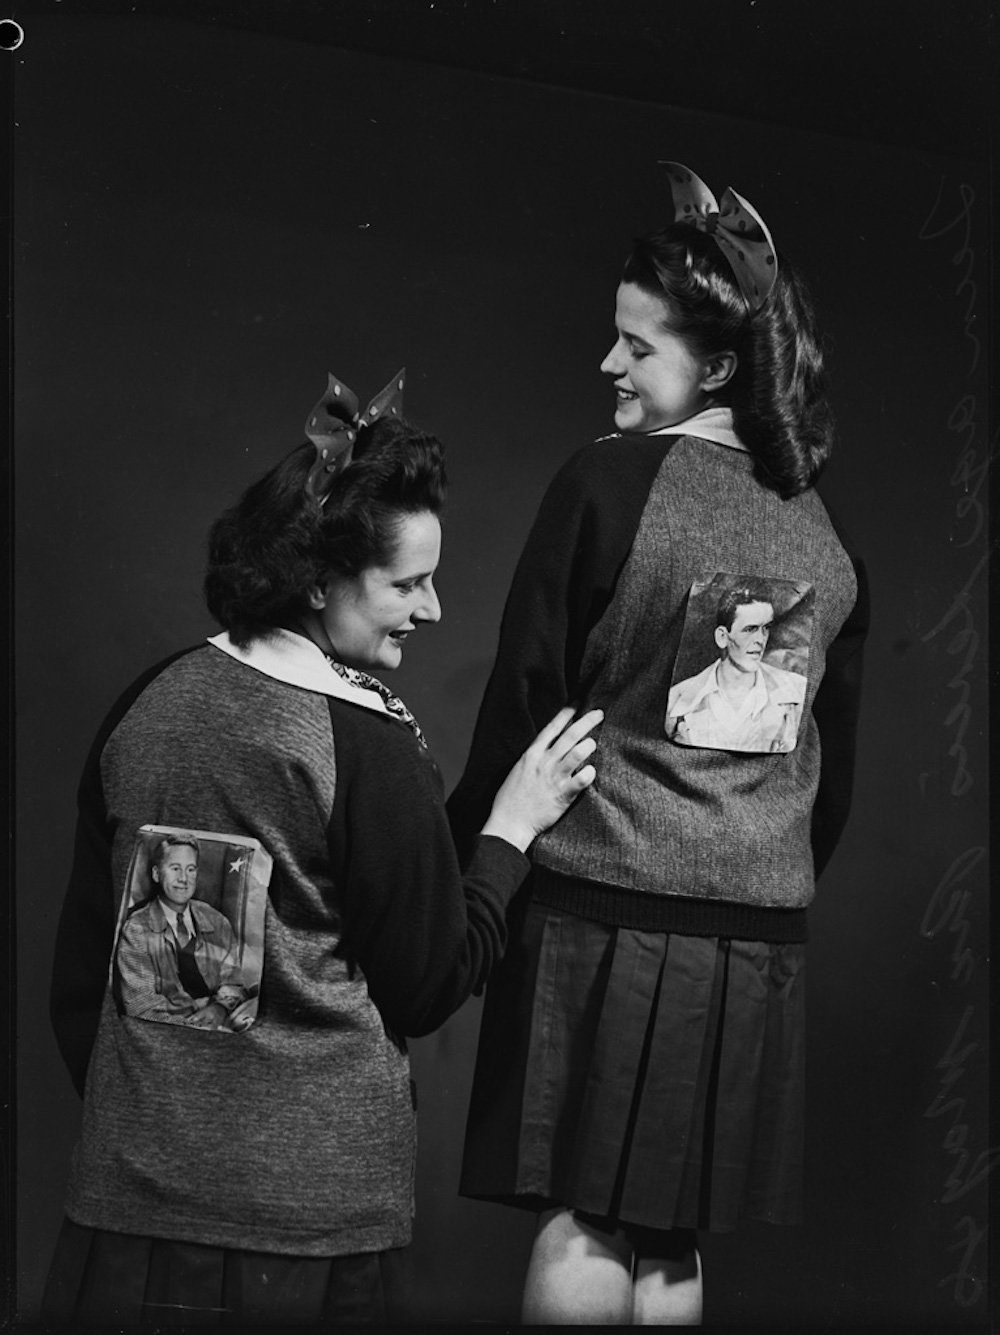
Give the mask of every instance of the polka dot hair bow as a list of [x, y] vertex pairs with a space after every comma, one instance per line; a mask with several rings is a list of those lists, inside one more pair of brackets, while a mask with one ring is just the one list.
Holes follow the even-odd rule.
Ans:
[[328, 372], [328, 388], [306, 419], [305, 434], [316, 447], [316, 457], [306, 481], [307, 491], [323, 505], [337, 477], [351, 460], [355, 443], [360, 429], [383, 417], [400, 417], [402, 413], [402, 395], [405, 379], [405, 367], [369, 402], [363, 413], [359, 413], [359, 401], [353, 391]]
[[662, 162], [670, 177], [676, 222], [688, 222], [713, 236], [729, 263], [750, 309], [755, 311], [761, 306], [773, 288], [777, 274], [777, 264], [774, 244], [767, 226], [753, 207], [730, 187], [726, 188], [720, 205], [708, 187], [689, 169], [677, 162]]

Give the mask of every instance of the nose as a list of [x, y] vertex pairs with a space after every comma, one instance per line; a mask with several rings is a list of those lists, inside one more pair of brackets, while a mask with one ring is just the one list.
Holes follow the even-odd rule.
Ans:
[[418, 620], [430, 623], [437, 623], [441, 618], [441, 607], [436, 589], [431, 581], [428, 586], [419, 607], [415, 609], [412, 615], [414, 620]]
[[600, 372], [617, 377], [623, 373], [624, 369], [622, 353], [622, 341], [619, 336], [605, 357], [600, 366]]

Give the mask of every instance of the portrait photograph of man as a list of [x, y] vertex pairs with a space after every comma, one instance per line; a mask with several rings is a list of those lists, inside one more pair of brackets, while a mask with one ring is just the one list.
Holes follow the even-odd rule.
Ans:
[[120, 1015], [208, 1030], [241, 1030], [254, 1022], [263, 952], [253, 944], [254, 938], [262, 944], [263, 885], [260, 872], [269, 873], [271, 861], [255, 841], [243, 841], [234, 850], [232, 837], [143, 826], [133, 855], [112, 966], [112, 988]]
[[[808, 633], [811, 622], [811, 589], [805, 595], [793, 582], [746, 577], [721, 576], [694, 586], [689, 601], [678, 660], [668, 698], [665, 727], [668, 737], [680, 745], [712, 749], [758, 753], [786, 753], [795, 747], [807, 689]], [[702, 662], [710, 644], [714, 652], [712, 659], [692, 675], [679, 675], [680, 665], [700, 653]]]

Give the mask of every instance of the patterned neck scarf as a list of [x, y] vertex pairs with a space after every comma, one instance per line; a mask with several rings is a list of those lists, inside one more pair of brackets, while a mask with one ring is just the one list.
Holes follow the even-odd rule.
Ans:
[[388, 712], [411, 728], [421, 746], [427, 748], [427, 742], [414, 716], [401, 699], [394, 695], [381, 681], [367, 673], [347, 666], [337, 661], [327, 653], [323, 655], [336, 673], [351, 684], [361, 688], [377, 692], [382, 699]]

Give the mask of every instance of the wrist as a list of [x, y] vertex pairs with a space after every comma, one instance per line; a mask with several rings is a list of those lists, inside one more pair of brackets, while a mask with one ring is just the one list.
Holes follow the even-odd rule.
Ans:
[[524, 854], [535, 837], [536, 831], [522, 822], [502, 815], [491, 814], [480, 833], [500, 838], [511, 844]]

